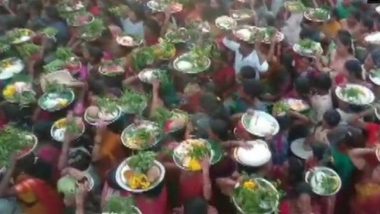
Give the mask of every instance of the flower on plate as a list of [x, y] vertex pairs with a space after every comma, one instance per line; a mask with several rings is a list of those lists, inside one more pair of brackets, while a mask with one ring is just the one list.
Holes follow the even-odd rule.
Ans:
[[243, 187], [246, 189], [252, 190], [256, 189], [257, 185], [254, 181], [250, 180], [249, 181], [245, 181], [243, 184]]
[[17, 92], [16, 87], [14, 85], [10, 85], [8, 86], [4, 89], [3, 94], [4, 98], [9, 99], [13, 98]]
[[202, 169], [202, 167], [200, 161], [199, 161], [195, 159], [191, 159], [189, 163], [189, 169], [192, 171], [197, 171]]

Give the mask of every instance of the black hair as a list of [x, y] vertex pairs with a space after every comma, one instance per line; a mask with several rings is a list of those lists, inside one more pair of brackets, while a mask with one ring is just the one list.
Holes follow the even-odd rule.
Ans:
[[323, 160], [327, 152], [328, 152], [329, 148], [327, 144], [322, 142], [316, 142], [318, 143], [313, 143], [311, 146], [313, 154], [313, 155], [316, 159], [320, 161], [321, 160]]
[[323, 120], [331, 127], [335, 127], [340, 123], [341, 119], [341, 117], [338, 111], [334, 109], [329, 109], [331, 110], [326, 111], [323, 116]]
[[184, 214], [207, 214], [208, 212], [208, 204], [206, 200], [202, 198], [193, 198], [195, 199], [191, 199], [185, 202], [183, 207], [184, 211]]
[[337, 20], [341, 19], [340, 18], [339, 13], [337, 8], [334, 8], [331, 12], [331, 17]]
[[30, 9], [35, 10], [40, 12], [43, 8], [43, 5], [41, 1], [39, 0], [30, 0], [28, 3], [29, 10]]
[[56, 21], [61, 20], [61, 16], [60, 18], [59, 13], [56, 7], [53, 6], [49, 6], [45, 8], [45, 12], [48, 17], [49, 18], [53, 20], [54, 21]]
[[225, 121], [221, 119], [217, 118], [211, 118], [209, 122], [209, 125], [212, 132], [216, 135], [222, 140], [224, 141], [228, 140], [229, 136], [229, 124]]
[[347, 48], [349, 53], [352, 54], [354, 53], [352, 40], [352, 36], [348, 31], [344, 30], [339, 30], [341, 31], [338, 31], [337, 37], [340, 42]]
[[357, 21], [360, 22], [362, 16], [361, 15], [360, 11], [354, 11], [351, 16], [353, 18]]
[[295, 157], [290, 157], [288, 160], [288, 176], [289, 174], [288, 181], [293, 185], [303, 180], [304, 166], [304, 165], [303, 161]]
[[294, 81], [294, 86], [297, 92], [301, 94], [308, 94], [310, 91], [310, 83], [309, 78], [305, 77], [301, 77], [303, 76], [299, 77]]
[[144, 24], [154, 35], [155, 36], [159, 37], [161, 32], [161, 28], [159, 24], [156, 20], [152, 19], [148, 19], [144, 21]]
[[51, 182], [53, 170], [53, 166], [43, 160], [32, 153], [33, 154], [29, 154], [18, 160], [17, 165], [17, 170], [24, 172], [29, 175], [43, 180], [49, 182]]
[[[91, 160], [91, 156], [90, 154], [86, 152], [81, 150], [82, 149], [78, 149], [74, 151], [69, 153], [69, 159], [70, 163], [69, 164], [70, 166], [79, 170], [82, 171], [86, 170], [90, 166]], [[84, 149], [86, 148], [81, 147]]]
[[248, 95], [252, 98], [255, 98], [261, 96], [264, 90], [262, 83], [258, 80], [251, 80], [243, 82], [243, 89], [244, 93]]
[[128, 5], [131, 10], [135, 13], [137, 19], [140, 20], [144, 20], [145, 16], [144, 9], [140, 4], [134, 3], [132, 3]]
[[[320, 35], [319, 37], [319, 32], [317, 31], [315, 29], [308, 26], [306, 26], [302, 28], [300, 33], [299, 35], [300, 39], [308, 39], [312, 40], [316, 42], [320, 42], [321, 40]], [[316, 33], [318, 32], [318, 34]]]
[[117, 167], [114, 168], [107, 172], [106, 176], [106, 180], [108, 187], [109, 185], [112, 189], [119, 190], [123, 190], [120, 186], [116, 180], [116, 175]]
[[361, 20], [361, 24], [365, 27], [368, 28], [369, 31], [372, 31], [374, 27], [374, 21], [371, 17], [364, 15], [366, 16], [363, 16]]
[[309, 184], [305, 182], [302, 182], [298, 184], [297, 185], [295, 189], [296, 197], [298, 197], [302, 195], [303, 194], [313, 195], [312, 189], [310, 185]]
[[96, 62], [100, 62], [103, 57], [103, 53], [102, 49], [98, 48], [99, 47], [91, 46], [87, 45], [86, 47], [89, 54], [92, 59]]
[[281, 131], [289, 129], [292, 121], [290, 117], [288, 115], [284, 115], [286, 116], [276, 117], [277, 122], [278, 121], [280, 128], [280, 130], [283, 130]]
[[346, 70], [347, 70], [349, 74], [358, 79], [362, 79], [362, 69], [361, 64], [357, 59], [353, 59], [351, 60], [347, 60], [344, 65]]
[[221, 100], [219, 100], [217, 96], [212, 93], [204, 93], [206, 94], [202, 95], [200, 100], [201, 106], [206, 112], [208, 114], [210, 114], [217, 109], [222, 106], [222, 104]]
[[254, 67], [250, 66], [243, 66], [240, 70], [239, 74], [243, 80], [246, 80], [255, 79], [256, 77], [257, 70]]
[[318, 75], [316, 79], [314, 84], [317, 89], [324, 90], [326, 91], [330, 89], [332, 85], [332, 81], [330, 76], [328, 74], [324, 73], [319, 75]]
[[356, 128], [351, 126], [340, 126], [333, 130], [328, 133], [327, 136], [330, 144], [338, 147], [343, 145], [350, 148], [361, 147], [363, 146], [364, 137], [361, 129]]

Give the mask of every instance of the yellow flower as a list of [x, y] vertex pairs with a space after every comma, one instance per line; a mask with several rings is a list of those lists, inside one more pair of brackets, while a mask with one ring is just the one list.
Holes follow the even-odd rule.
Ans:
[[57, 126], [58, 128], [62, 128], [67, 126], [67, 122], [66, 119], [62, 119], [58, 121], [57, 122]]
[[60, 100], [59, 102], [59, 106], [64, 107], [66, 107], [68, 103], [68, 101], [66, 100]]
[[3, 94], [4, 98], [5, 98], [9, 99], [14, 97], [17, 92], [16, 87], [14, 85], [10, 85], [8, 86], [4, 89]]
[[254, 190], [257, 186], [257, 185], [254, 181], [250, 180], [245, 182], [244, 182], [243, 186], [245, 189]]
[[147, 176], [143, 174], [132, 175], [128, 180], [128, 185], [133, 189], [146, 189], [150, 187], [151, 185], [151, 184], [148, 180]]
[[199, 161], [195, 159], [191, 159], [189, 163], [189, 169], [193, 171], [197, 171], [202, 169], [202, 167], [200, 161]]

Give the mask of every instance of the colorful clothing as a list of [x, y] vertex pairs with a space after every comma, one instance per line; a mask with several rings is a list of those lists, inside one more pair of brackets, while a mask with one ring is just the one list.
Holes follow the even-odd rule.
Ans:
[[288, 136], [287, 133], [280, 132], [280, 133], [275, 136], [274, 137], [271, 145], [272, 149], [271, 148], [272, 154], [272, 158], [273, 164], [280, 165], [281, 165], [287, 160], [289, 153], [289, 148], [288, 139], [287, 141]]
[[23, 209], [26, 214], [49, 214], [53, 213], [58, 214], [63, 214], [64, 204], [57, 192], [53, 188], [43, 181], [38, 179], [32, 178], [28, 178], [18, 183], [15, 187], [17, 194], [18, 199], [23, 203]]
[[203, 197], [203, 176], [201, 172], [197, 173], [195, 173], [183, 175], [181, 175], [180, 180], [179, 189], [180, 187], [180, 198], [182, 203], [194, 198]]
[[380, 213], [379, 211], [380, 197], [380, 184], [368, 181], [366, 182], [360, 183], [355, 186], [356, 192], [355, 204], [354, 209], [355, 209], [354, 213], [357, 214], [376, 214]]
[[127, 153], [124, 146], [123, 145], [120, 138], [120, 135], [112, 132], [108, 130], [107, 129], [102, 137], [103, 141], [101, 144], [100, 153], [100, 160], [96, 163], [95, 164], [102, 179], [102, 180], [105, 178], [107, 171], [120, 162], [126, 157], [127, 157]]
[[367, 141], [369, 146], [373, 146], [380, 143], [379, 140], [380, 125], [379, 125], [375, 123], [369, 123], [365, 128], [367, 132], [368, 136], [368, 141]]
[[342, 186], [343, 188], [347, 188], [351, 186], [352, 185], [352, 181], [355, 170], [356, 169], [350, 157], [347, 155], [343, 153], [336, 148], [332, 148], [332, 154], [334, 161], [334, 168], [339, 175], [342, 181]]

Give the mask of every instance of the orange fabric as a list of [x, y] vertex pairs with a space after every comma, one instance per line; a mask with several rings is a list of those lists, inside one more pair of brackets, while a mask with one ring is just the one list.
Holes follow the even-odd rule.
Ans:
[[342, 25], [337, 21], [333, 21], [335, 22], [328, 22], [323, 25], [321, 31], [325, 34], [327, 38], [335, 38], [338, 32], [338, 31], [342, 29]]
[[115, 166], [120, 162], [126, 157], [127, 157], [127, 153], [126, 150], [121, 141], [120, 135], [107, 130], [103, 135], [102, 140], [103, 138], [103, 141], [100, 146], [101, 146], [100, 151], [100, 156], [101, 156], [100, 160], [97, 164], [98, 168], [101, 178], [105, 178], [106, 174], [111, 168]]

